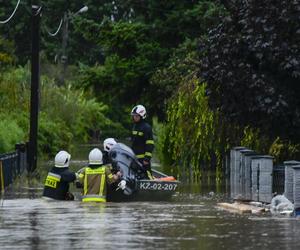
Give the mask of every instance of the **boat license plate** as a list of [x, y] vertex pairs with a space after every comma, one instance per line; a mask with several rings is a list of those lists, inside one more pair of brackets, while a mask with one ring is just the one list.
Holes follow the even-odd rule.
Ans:
[[177, 183], [167, 182], [161, 182], [145, 181], [141, 181], [139, 184], [139, 189], [142, 190], [154, 190], [171, 191], [175, 191], [177, 187], [178, 184]]

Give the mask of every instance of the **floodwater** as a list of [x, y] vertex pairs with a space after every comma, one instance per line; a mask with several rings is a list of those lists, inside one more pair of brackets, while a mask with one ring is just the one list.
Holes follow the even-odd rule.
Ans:
[[231, 213], [218, 209], [216, 203], [227, 199], [227, 195], [205, 191], [184, 191], [186, 190], [195, 190], [188, 185], [169, 202], [139, 202], [95, 204], [84, 204], [79, 201], [48, 201], [41, 199], [41, 188], [24, 188], [21, 183], [19, 188], [13, 189], [6, 193], [0, 203], [0, 249], [120, 249], [201, 249], [205, 250], [224, 249], [300, 249], [300, 221], [294, 218], [286, 217], [273, 217], [269, 215], [243, 215]]
[[[44, 250], [49, 249], [145, 249], [192, 249], [211, 250], [228, 249], [232, 250], [249, 249], [267, 249], [278, 250], [289, 249], [293, 250], [300, 249], [300, 220], [289, 217], [274, 217], [269, 214], [260, 215], [236, 214], [222, 210], [217, 207], [218, 202], [229, 201], [228, 194], [228, 186], [217, 186], [212, 183], [202, 184], [183, 184], [170, 202], [145, 202], [86, 204], [76, 201], [46, 201], [41, 198], [43, 177], [36, 183], [25, 180], [17, 182], [0, 197], [0, 250], [13, 249], [40, 249]], [[81, 147], [82, 159], [86, 158], [90, 148], [83, 150]], [[79, 199], [79, 191], [73, 188], [75, 195]], [[80, 161], [75, 169], [79, 169], [81, 165]], [[48, 168], [53, 164], [49, 163]], [[74, 155], [78, 153], [70, 152]]]

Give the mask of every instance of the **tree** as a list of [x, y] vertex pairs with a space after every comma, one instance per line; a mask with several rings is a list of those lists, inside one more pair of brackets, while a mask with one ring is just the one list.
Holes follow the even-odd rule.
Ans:
[[[164, 108], [165, 99], [170, 96], [165, 90], [166, 81], [157, 77], [150, 80], [155, 72], [167, 71], [175, 59], [183, 56], [177, 54], [191, 53], [177, 47], [189, 46], [183, 44], [190, 40], [192, 44], [196, 37], [204, 34], [211, 25], [218, 22], [220, 14], [224, 9], [213, 1], [200, 1], [196, 2], [182, 1], [142, 1], [138, 5], [136, 1], [114, 1], [115, 4], [112, 9], [111, 16], [104, 18], [101, 22], [93, 20], [83, 20], [77, 24], [77, 29], [82, 31], [86, 40], [97, 44], [101, 49], [101, 54], [104, 58], [104, 63], [82, 72], [84, 86], [93, 86], [99, 96], [105, 94], [105, 98], [126, 105], [132, 105], [137, 102], [145, 104], [151, 113], [164, 117], [165, 107]], [[179, 79], [169, 79], [169, 87], [175, 90]], [[160, 80], [164, 81], [161, 85]]]
[[277, 135], [283, 138], [288, 138], [299, 141], [300, 137], [300, 87], [299, 83], [300, 73], [300, 24], [299, 20], [300, 12], [300, 1], [277, 1], [267, 0], [263, 1], [253, 0], [235, 0], [226, 2], [227, 10], [229, 15], [224, 17], [224, 21], [209, 32], [207, 39], [203, 39], [200, 45], [200, 55], [201, 61], [200, 76], [206, 80], [208, 84], [211, 105], [215, 108], [219, 108], [227, 120], [233, 121], [243, 126], [249, 125], [260, 128], [273, 139]]

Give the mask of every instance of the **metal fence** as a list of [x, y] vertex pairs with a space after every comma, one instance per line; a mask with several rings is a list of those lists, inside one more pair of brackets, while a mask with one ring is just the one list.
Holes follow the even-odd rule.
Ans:
[[16, 151], [10, 153], [0, 154], [0, 190], [2, 191], [8, 186], [13, 183], [14, 179], [22, 174], [26, 168], [27, 164], [27, 155], [26, 148], [25, 144], [16, 144]]
[[285, 169], [284, 165], [277, 165], [279, 166], [274, 166], [273, 171], [273, 193], [279, 194], [283, 194], [284, 192], [285, 173]]

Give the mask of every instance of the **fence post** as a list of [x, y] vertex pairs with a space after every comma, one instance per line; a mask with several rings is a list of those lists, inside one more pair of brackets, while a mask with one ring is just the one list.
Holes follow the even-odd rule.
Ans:
[[243, 150], [241, 150], [242, 155], [241, 156], [241, 174], [240, 172], [241, 178], [241, 189], [240, 187], [242, 199], [247, 200], [251, 200], [251, 175], [251, 161], [252, 157], [256, 156], [256, 154], [253, 150], [245, 149]]
[[276, 194], [283, 194], [284, 192], [285, 173], [285, 169], [284, 165], [276, 165], [278, 166], [274, 166], [273, 171], [273, 193]]
[[299, 161], [299, 165], [294, 165], [293, 168], [293, 194], [294, 206], [295, 216], [299, 216], [300, 214], [300, 163]]
[[241, 155], [240, 151], [247, 148], [243, 147], [234, 147], [230, 152], [230, 182], [231, 198], [234, 199], [239, 198], [237, 197], [238, 193], [238, 186], [240, 175], [239, 177], [239, 172], [241, 161]]
[[294, 173], [293, 166], [295, 166], [300, 165], [300, 162], [292, 160], [293, 161], [284, 161], [285, 171], [285, 176], [284, 189], [284, 193], [285, 197], [293, 203], [294, 201], [294, 176], [293, 178]]
[[258, 156], [254, 156], [251, 161], [252, 177], [252, 199], [258, 201], [263, 202], [270, 203], [272, 198], [272, 186], [273, 179], [272, 181], [273, 169], [273, 157], [268, 155], [262, 155]]
[[15, 144], [15, 148], [17, 155], [17, 175], [20, 175], [21, 170], [20, 172], [21, 159], [20, 148], [20, 144], [18, 143], [19, 144]]
[[15, 149], [18, 156], [17, 161], [18, 164], [17, 169], [18, 175], [21, 175], [26, 167], [27, 163], [26, 158], [27, 158], [26, 145], [25, 143], [19, 143], [15, 145]]

